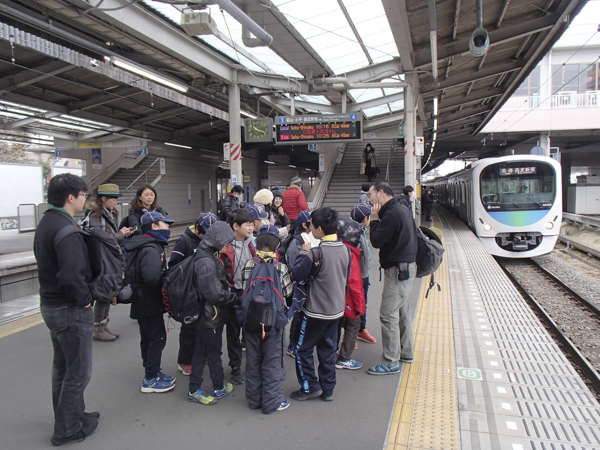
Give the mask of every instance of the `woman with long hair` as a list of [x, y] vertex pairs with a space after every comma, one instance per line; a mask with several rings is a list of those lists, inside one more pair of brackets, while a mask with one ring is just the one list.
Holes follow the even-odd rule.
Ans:
[[369, 182], [373, 180], [377, 174], [377, 164], [376, 160], [375, 149], [368, 143], [362, 153], [361, 158], [362, 162], [366, 164], [365, 169], [365, 175], [367, 175]]
[[[118, 212], [116, 209], [117, 201], [120, 196], [119, 187], [115, 184], [104, 184], [98, 187], [97, 193], [88, 200], [86, 213], [80, 224], [82, 227], [97, 228], [101, 228], [113, 236], [118, 243], [122, 244], [123, 240], [131, 234], [131, 228], [125, 227], [118, 229]], [[101, 341], [110, 342], [114, 341], [119, 337], [119, 333], [110, 330], [108, 327], [110, 303], [96, 301], [94, 305], [94, 324], [93, 339]]]
[[134, 199], [131, 204], [129, 213], [128, 224], [132, 229], [134, 233], [132, 234], [141, 234], [141, 229], [140, 220], [144, 213], [153, 211], [157, 211], [165, 217], [169, 214], [162, 208], [158, 204], [157, 197], [157, 190], [152, 186], [147, 184], [140, 187], [136, 192]]

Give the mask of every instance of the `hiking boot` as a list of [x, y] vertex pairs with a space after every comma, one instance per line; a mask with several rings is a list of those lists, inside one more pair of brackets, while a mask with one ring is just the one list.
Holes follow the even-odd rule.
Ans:
[[244, 379], [242, 375], [241, 368], [239, 367], [233, 367], [231, 373], [231, 379], [233, 384], [240, 385], [244, 383]]
[[108, 318], [106, 318], [105, 326], [105, 331], [109, 334], [115, 337], [115, 338], [119, 338], [120, 334], [121, 333], [115, 332], [113, 331], [108, 328], [108, 323], [110, 319]]
[[205, 393], [200, 389], [196, 390], [198, 391], [192, 392], [188, 392], [187, 401], [199, 403], [206, 405], [211, 405], [217, 402], [216, 398]]
[[176, 378], [172, 376], [164, 374], [162, 371], [159, 371], [157, 375], [157, 378], [159, 378], [164, 381], [174, 384], [176, 380]]
[[222, 389], [218, 390], [214, 390], [214, 394], [213, 395], [217, 400], [221, 399], [232, 392], [233, 390], [233, 385], [230, 383], [225, 383]]
[[184, 376], [190, 376], [192, 372], [192, 366], [190, 365], [178, 364], [178, 370], [181, 371]]
[[141, 393], [160, 393], [167, 392], [175, 388], [175, 383], [168, 382], [164, 380], [157, 376], [149, 381], [144, 377], [143, 383], [141, 387]]
[[369, 330], [365, 329], [361, 332], [357, 334], [357, 339], [367, 343], [375, 343], [378, 341], [367, 331]]
[[295, 391], [291, 394], [291, 398], [298, 401], [303, 401], [318, 397], [322, 395], [323, 391], [320, 389], [316, 391], [306, 392], [302, 388], [297, 391]]
[[344, 369], [355, 370], [360, 369], [363, 365], [363, 364], [352, 359], [346, 361], [338, 360], [336, 361], [335, 365], [336, 369]]
[[55, 446], [60, 446], [72, 441], [76, 440], [81, 443], [86, 437], [90, 435], [95, 431], [98, 426], [99, 422], [97, 418], [91, 417], [87, 417], [82, 422], [82, 426], [80, 430], [74, 434], [70, 436], [63, 438], [59, 438], [51, 437], [51, 443]]
[[106, 324], [104, 323], [97, 323], [99, 324], [94, 324], [93, 339], [95, 340], [109, 342], [115, 341], [117, 339], [114, 335], [110, 334], [106, 331]]
[[295, 359], [296, 357], [294, 351], [295, 349], [293, 345], [291, 345], [287, 347], [286, 352], [287, 355]]

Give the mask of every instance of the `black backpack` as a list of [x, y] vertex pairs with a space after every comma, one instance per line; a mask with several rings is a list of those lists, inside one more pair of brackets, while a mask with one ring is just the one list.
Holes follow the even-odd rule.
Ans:
[[416, 258], [417, 270], [416, 278], [421, 278], [431, 274], [429, 287], [426, 294], [426, 298], [434, 285], [438, 285], [438, 291], [442, 291], [440, 285], [434, 281], [434, 274], [441, 264], [443, 260], [443, 256], [445, 249], [434, 232], [425, 227], [416, 227], [417, 239], [417, 254]]
[[253, 260], [256, 264], [247, 282], [247, 287], [242, 296], [243, 322], [242, 320], [244, 330], [248, 333], [262, 336], [263, 339], [273, 329], [279, 330], [284, 327], [287, 321], [285, 302], [282, 293], [280, 278], [276, 267], [281, 264], [280, 262], [268, 263], [261, 260], [257, 257], [252, 257]]
[[200, 315], [201, 297], [195, 279], [194, 266], [196, 261], [201, 258], [211, 258], [214, 256], [201, 251], [196, 251], [168, 271], [163, 281], [162, 291], [163, 301], [166, 311], [172, 318], [181, 323], [190, 324], [199, 319]]
[[118, 295], [122, 287], [126, 265], [125, 258], [120, 246], [116, 240], [112, 235], [101, 228], [81, 228], [73, 226], [64, 228], [56, 234], [54, 241], [55, 247], [59, 245], [64, 238], [76, 233], [81, 233], [83, 237], [88, 250], [88, 255], [92, 272], [92, 280], [89, 285], [90, 291], [93, 298], [97, 301], [108, 303], [115, 302]]
[[[136, 294], [138, 290], [138, 286], [140, 282], [138, 275], [139, 271], [138, 268], [138, 259], [139, 251], [147, 245], [144, 245], [133, 250], [130, 250], [125, 253], [125, 262], [126, 260], [125, 272], [122, 287], [117, 297], [117, 303], [122, 304], [130, 304], [134, 302], [136, 298]], [[149, 242], [148, 245], [152, 245]]]

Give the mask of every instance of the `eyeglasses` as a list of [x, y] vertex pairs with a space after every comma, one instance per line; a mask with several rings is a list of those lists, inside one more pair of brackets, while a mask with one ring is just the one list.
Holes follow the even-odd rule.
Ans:
[[81, 196], [85, 196], [88, 194], [84, 193], [80, 193], [79, 192], [78, 197]]
[[377, 192], [373, 193], [369, 192], [368, 194], [367, 192], [367, 198], [369, 198], [373, 195], [375, 194], [376, 196]]

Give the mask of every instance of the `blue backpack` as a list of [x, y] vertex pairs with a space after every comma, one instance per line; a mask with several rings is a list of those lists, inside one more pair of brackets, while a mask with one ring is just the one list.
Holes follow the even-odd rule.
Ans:
[[282, 292], [279, 274], [276, 267], [282, 263], [270, 263], [264, 262], [257, 257], [252, 257], [256, 264], [248, 280], [247, 288], [242, 295], [243, 327], [247, 333], [259, 335], [263, 338], [273, 330], [281, 330], [287, 322], [285, 303]]

